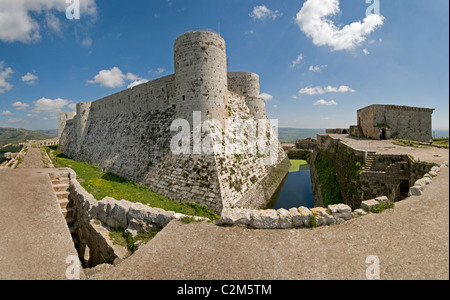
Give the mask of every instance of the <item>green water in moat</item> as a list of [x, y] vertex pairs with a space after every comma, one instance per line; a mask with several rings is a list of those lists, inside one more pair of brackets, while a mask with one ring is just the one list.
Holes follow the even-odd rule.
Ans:
[[287, 176], [272, 198], [268, 208], [277, 209], [281, 208], [288, 209], [296, 207], [304, 206], [308, 208], [314, 208], [314, 203], [310, 170], [310, 165], [305, 162], [307, 161], [291, 160], [291, 164], [292, 166]]

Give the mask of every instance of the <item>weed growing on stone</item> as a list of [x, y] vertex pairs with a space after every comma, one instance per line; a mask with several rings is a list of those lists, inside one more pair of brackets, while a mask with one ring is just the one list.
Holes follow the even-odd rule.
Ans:
[[380, 202], [379, 205], [378, 205], [374, 207], [373, 208], [372, 212], [378, 214], [384, 211], [385, 210], [394, 208], [395, 204], [392, 202]]
[[152, 231], [139, 233], [134, 239], [131, 234], [126, 234], [123, 228], [116, 228], [115, 231], [110, 233], [110, 237], [113, 241], [113, 243], [127, 248], [133, 254], [138, 248], [140, 244], [146, 244], [159, 233], [160, 230], [156, 230]]
[[317, 223], [316, 217], [313, 213], [311, 216], [310, 214], [310, 227], [312, 228], [316, 228], [318, 226]]

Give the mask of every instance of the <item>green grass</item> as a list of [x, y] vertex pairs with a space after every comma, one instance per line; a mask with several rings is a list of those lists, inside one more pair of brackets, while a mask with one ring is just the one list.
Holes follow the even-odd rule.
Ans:
[[308, 162], [305, 160], [299, 160], [291, 159], [290, 162], [291, 162], [291, 166], [289, 170], [289, 173], [298, 172], [302, 169], [302, 166], [305, 167], [309, 166]]
[[449, 139], [447, 138], [437, 138], [433, 139], [433, 145], [449, 146]]
[[[54, 162], [55, 167], [68, 167], [72, 169], [77, 173], [77, 177], [80, 183], [86, 191], [92, 194], [98, 201], [106, 197], [111, 197], [118, 200], [124, 199], [131, 202], [139, 202], [154, 207], [161, 208], [167, 211], [172, 211], [188, 215], [204, 217], [214, 220], [219, 219], [218, 215], [212, 211], [208, 210], [206, 206], [193, 203], [189, 203], [177, 202], [154, 192], [143, 186], [141, 186], [115, 174], [102, 172], [100, 169], [85, 162], [79, 162], [71, 159], [61, 153], [55, 151], [51, 157]], [[48, 153], [52, 150], [56, 150], [58, 146], [50, 146], [45, 148]]]
[[[425, 148], [430, 146], [430, 144], [428, 143], [424, 143], [408, 140], [398, 140], [393, 142], [394, 144], [402, 146], [406, 146], [418, 148]], [[432, 145], [439, 146], [449, 146], [449, 139], [447, 138], [435, 138], [437, 139], [433, 139], [433, 141]]]
[[134, 239], [130, 234], [125, 234], [125, 231], [121, 228], [116, 228], [114, 232], [110, 232], [110, 237], [113, 241], [113, 243], [127, 248], [131, 253], [133, 253], [138, 249], [137, 242], [141, 241], [145, 244], [146, 244], [159, 233], [160, 230], [156, 230], [152, 231], [139, 233]]
[[374, 207], [373, 206], [372, 212], [378, 214], [384, 211], [385, 210], [394, 208], [395, 204], [392, 202], [384, 203], [386, 202], [380, 202], [379, 204]]

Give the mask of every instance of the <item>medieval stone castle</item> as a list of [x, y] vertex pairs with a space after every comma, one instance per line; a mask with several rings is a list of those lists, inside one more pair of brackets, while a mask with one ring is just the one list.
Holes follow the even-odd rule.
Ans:
[[[113, 173], [145, 186], [156, 192], [174, 200], [202, 204], [219, 213], [225, 207], [261, 208], [267, 203], [287, 173], [290, 163], [279, 142], [275, 138], [276, 160], [271, 164], [264, 163], [264, 154], [244, 151], [228, 155], [223, 151], [206, 154], [190, 153], [176, 154], [171, 151], [171, 143], [176, 133], [170, 129], [174, 119], [188, 120], [195, 140], [195, 112], [201, 112], [201, 120], [216, 120], [221, 126], [219, 134], [223, 138], [227, 133], [227, 122], [233, 119], [250, 120], [267, 120], [265, 112], [265, 101], [260, 96], [259, 75], [245, 72], [228, 73], [225, 41], [218, 33], [200, 30], [188, 32], [177, 38], [174, 45], [174, 61], [175, 73], [137, 86], [93, 102], [78, 103], [76, 113], [62, 113], [59, 122], [59, 150], [74, 159], [88, 162], [99, 167], [104, 171]], [[248, 128], [239, 128], [234, 134], [247, 137], [250, 133]], [[267, 125], [267, 136], [275, 137], [271, 126]]]

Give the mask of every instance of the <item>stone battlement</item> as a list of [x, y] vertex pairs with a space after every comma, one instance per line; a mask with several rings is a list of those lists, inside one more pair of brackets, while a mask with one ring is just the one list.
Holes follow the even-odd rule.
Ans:
[[[375, 105], [367, 106], [370, 107], [384, 107], [385, 109], [392, 110], [414, 111], [428, 112], [432, 113], [436, 109], [431, 108], [415, 107], [406, 106], [394, 105], [387, 105], [373, 104]], [[360, 111], [366, 109], [366, 108], [368, 107], [364, 108], [357, 111]]]

